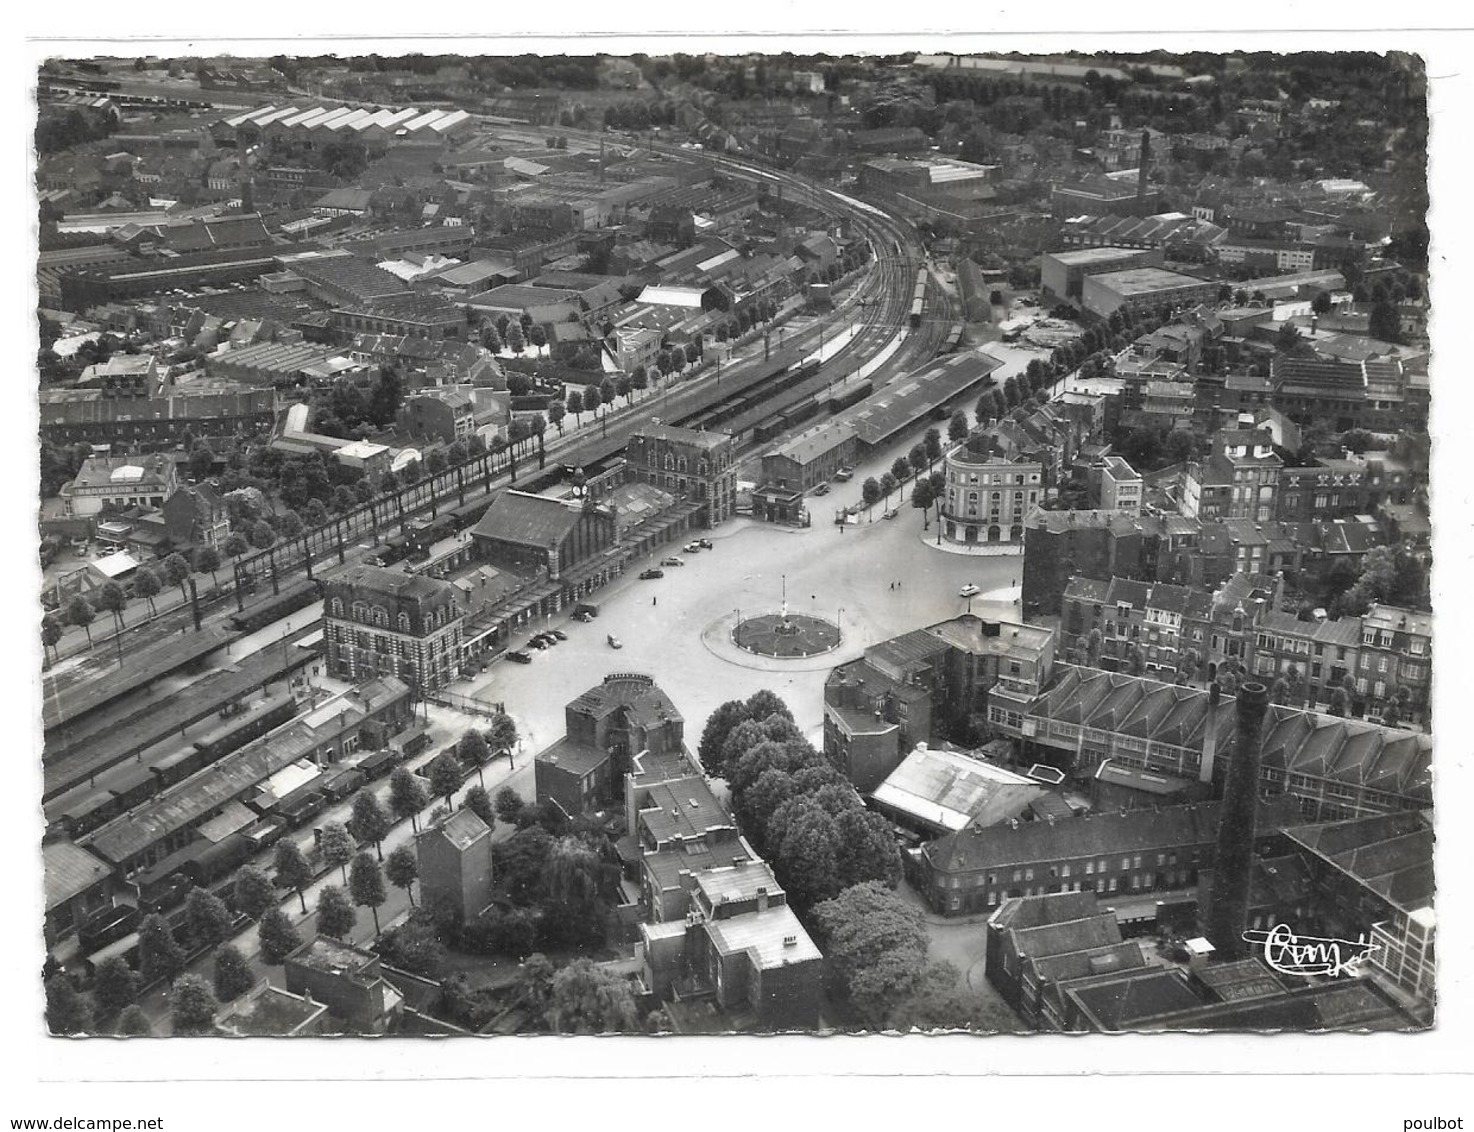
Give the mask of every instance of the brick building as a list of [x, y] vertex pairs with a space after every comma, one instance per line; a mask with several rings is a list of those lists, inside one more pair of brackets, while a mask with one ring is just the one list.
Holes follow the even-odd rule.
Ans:
[[[1211, 864], [1223, 805], [1210, 803], [1091, 814], [1067, 819], [1008, 823], [984, 827], [972, 826], [924, 845], [914, 867], [919, 889], [933, 911], [945, 915], [975, 914], [995, 908], [1007, 898], [1055, 893], [1091, 891], [1124, 899], [1133, 894], [1196, 885], [1198, 868]], [[1280, 830], [1301, 820], [1293, 799], [1279, 798], [1262, 804], [1256, 823], [1256, 847], [1264, 850], [1279, 839]]]
[[665, 425], [652, 425], [638, 430], [631, 436], [626, 449], [626, 469], [632, 478], [661, 488], [675, 495], [703, 502], [704, 508], [697, 518], [706, 528], [714, 527], [734, 514], [736, 503], [735, 439], [728, 433], [701, 431]]
[[1093, 658], [1112, 668], [1130, 668], [1139, 663], [1141, 673], [1171, 680], [1183, 666], [1187, 649], [1194, 649], [1200, 659], [1205, 652], [1213, 599], [1204, 591], [1190, 587], [1117, 578], [1105, 582], [1079, 576], [1070, 583], [1063, 596], [1062, 628], [1085, 654], [1090, 654], [1092, 634], [1100, 631], [1098, 654]]
[[588, 501], [582, 505], [508, 489], [496, 497], [471, 533], [480, 559], [498, 567], [525, 574], [546, 571], [549, 579], [558, 580], [564, 572], [615, 545], [616, 516]]
[[482, 819], [470, 810], [460, 809], [420, 832], [415, 839], [422, 902], [428, 907], [453, 907], [466, 923], [472, 922], [492, 903], [493, 871], [491, 830]]
[[[818, 1025], [824, 959], [787, 902], [786, 895], [766, 863], [755, 860], [697, 873], [684, 919], [641, 925], [636, 955], [641, 962], [644, 986], [659, 999], [708, 999], [726, 1015], [728, 1029], [789, 1030], [812, 1029]], [[668, 1008], [679, 1028], [686, 1013], [678, 1001]]]
[[[538, 754], [535, 773], [538, 802], [551, 801], [571, 816], [608, 806], [614, 802], [637, 755], [657, 755], [684, 752], [684, 719], [669, 698], [648, 675], [617, 672], [565, 705], [565, 736]], [[632, 818], [638, 818], [632, 803], [628, 804]]]
[[873, 791], [919, 742], [928, 742], [994, 709], [1016, 717], [1049, 681], [1054, 666], [1055, 631], [1010, 620], [966, 615], [868, 647], [863, 657], [834, 669], [825, 685], [824, 752], [861, 792]]
[[443, 687], [458, 675], [462, 658], [462, 633], [465, 610], [459, 605], [460, 592], [448, 582], [360, 563], [324, 585], [324, 630], [329, 672], [342, 679], [359, 680], [381, 675], [396, 675], [418, 690], [427, 691]]
[[1239, 518], [1265, 522], [1275, 518], [1282, 460], [1275, 452], [1272, 437], [1262, 429], [1225, 429], [1214, 435], [1211, 455], [1206, 460], [1189, 462], [1184, 474], [1181, 508], [1184, 515], [1205, 520]]

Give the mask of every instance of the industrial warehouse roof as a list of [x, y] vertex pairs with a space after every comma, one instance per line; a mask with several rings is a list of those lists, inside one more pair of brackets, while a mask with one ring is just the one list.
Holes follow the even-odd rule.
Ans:
[[1412, 811], [1373, 816], [1286, 830], [1287, 835], [1299, 845], [1337, 867], [1406, 911], [1432, 905], [1435, 891], [1433, 865], [1434, 833], [1431, 811]]
[[1023, 812], [1044, 789], [1032, 780], [958, 752], [917, 747], [873, 792], [872, 801], [946, 830], [960, 830], [973, 821], [985, 826], [1012, 818]]
[[306, 755], [331, 736], [356, 723], [387, 700], [407, 696], [409, 687], [395, 677], [381, 677], [342, 697], [344, 707], [316, 728], [304, 718], [219, 760], [85, 837], [86, 846], [114, 864], [122, 864], [162, 840], [194, 827], [281, 770]]
[[109, 874], [110, 870], [106, 864], [84, 848], [69, 842], [55, 842], [43, 846], [44, 881], [47, 910], [58, 907], [90, 888]]
[[1203, 279], [1155, 267], [1141, 267], [1091, 276], [1086, 285], [1103, 286], [1120, 295], [1132, 295], [1179, 288], [1207, 286]]
[[[1270, 704], [1263, 734], [1263, 767], [1294, 775], [1350, 784], [1431, 805], [1432, 736]], [[1202, 750], [1205, 732], [1211, 727], [1216, 735], [1218, 757], [1225, 757], [1234, 739], [1234, 703], [1226, 697], [1214, 708], [1208, 691], [1167, 684], [1148, 678], [1061, 665], [1059, 679], [1030, 710], [1030, 718], [1073, 724], [1171, 746]]]

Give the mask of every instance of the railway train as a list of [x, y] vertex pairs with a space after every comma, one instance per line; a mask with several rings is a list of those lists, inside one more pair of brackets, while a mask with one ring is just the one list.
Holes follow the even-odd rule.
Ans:
[[111, 767], [45, 805], [47, 822], [75, 838], [90, 832], [293, 718], [298, 708], [293, 696], [285, 691], [270, 696], [258, 704], [235, 711], [230, 703], [221, 707], [222, 722], [190, 745], [175, 739], [179, 747], [158, 758], [143, 757]]
[[927, 273], [925, 267], [918, 271], [916, 284], [910, 312], [910, 327], [915, 328], [920, 327], [924, 307], [927, 281], [926, 277]]
[[303, 608], [320, 598], [320, 588], [317, 580], [304, 579], [290, 583], [279, 592], [255, 602], [229, 618], [228, 624], [232, 629], [244, 633], [254, 632]]

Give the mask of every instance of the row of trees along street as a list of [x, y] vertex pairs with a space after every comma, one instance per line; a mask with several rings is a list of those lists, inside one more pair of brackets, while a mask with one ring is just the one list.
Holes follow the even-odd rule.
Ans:
[[1017, 1018], [965, 986], [961, 972], [949, 964], [927, 962], [927, 936], [920, 913], [895, 892], [903, 877], [900, 855], [888, 821], [867, 809], [849, 781], [801, 736], [786, 705], [775, 693], [763, 689], [746, 700], [725, 702], [707, 719], [697, 751], [706, 773], [724, 778], [730, 789], [735, 819], [754, 850], [770, 864], [791, 905], [826, 957], [831, 975], [826, 1015], [844, 1026], [870, 1029], [951, 1028], [995, 1031], [1020, 1029]]

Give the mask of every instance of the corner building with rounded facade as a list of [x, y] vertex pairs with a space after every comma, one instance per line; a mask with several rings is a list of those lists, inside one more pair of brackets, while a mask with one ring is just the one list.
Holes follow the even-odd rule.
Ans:
[[941, 504], [942, 535], [949, 541], [962, 545], [1009, 544], [1022, 548], [1024, 537], [1024, 516], [1044, 499], [1043, 467], [1039, 462], [1013, 460], [999, 454], [987, 436], [976, 436], [946, 454], [944, 461], [946, 485]]

